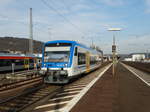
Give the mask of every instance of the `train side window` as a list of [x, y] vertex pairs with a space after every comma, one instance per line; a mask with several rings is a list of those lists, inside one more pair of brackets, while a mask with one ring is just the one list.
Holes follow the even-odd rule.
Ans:
[[29, 59], [29, 63], [34, 63], [34, 60], [33, 59]]
[[77, 56], [78, 54], [78, 49], [79, 48], [75, 47], [75, 51], [74, 56]]
[[4, 60], [2, 59], [0, 59], [0, 67], [4, 66]]
[[3, 65], [6, 66], [11, 66], [11, 60], [10, 59], [6, 59], [4, 60], [3, 61]]
[[14, 59], [13, 62], [15, 65], [20, 65], [21, 63], [20, 64], [20, 59]]
[[25, 65], [28, 65], [29, 64], [29, 60], [27, 59], [25, 59], [24, 62]]
[[85, 53], [78, 53], [78, 65], [86, 64], [86, 57]]
[[96, 57], [95, 56], [91, 56], [90, 59], [90, 64], [96, 64], [97, 60], [96, 62]]

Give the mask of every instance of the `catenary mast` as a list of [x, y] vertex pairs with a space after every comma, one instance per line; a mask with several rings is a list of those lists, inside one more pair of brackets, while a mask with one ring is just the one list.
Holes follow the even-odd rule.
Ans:
[[30, 19], [29, 30], [30, 28], [29, 35], [30, 35], [29, 38], [30, 36], [29, 41], [29, 54], [33, 54], [33, 30], [32, 17], [32, 8], [30, 8]]

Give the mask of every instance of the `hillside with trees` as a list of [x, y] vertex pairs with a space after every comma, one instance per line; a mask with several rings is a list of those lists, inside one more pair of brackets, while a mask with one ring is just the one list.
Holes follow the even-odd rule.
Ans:
[[[10, 37], [0, 37], [0, 52], [4, 52], [17, 53], [28, 53], [29, 51], [29, 39], [25, 38]], [[39, 41], [33, 40], [33, 45], [34, 51], [33, 49], [34, 53], [41, 53], [43, 44], [43, 42]]]

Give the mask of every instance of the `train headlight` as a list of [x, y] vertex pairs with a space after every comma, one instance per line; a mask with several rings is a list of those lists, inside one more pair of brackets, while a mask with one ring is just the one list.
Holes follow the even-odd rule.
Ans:
[[60, 71], [60, 74], [66, 74], [66, 71]]
[[47, 71], [47, 68], [43, 67], [40, 69], [43, 71]]
[[40, 75], [45, 75], [45, 71], [41, 70], [39, 72]]

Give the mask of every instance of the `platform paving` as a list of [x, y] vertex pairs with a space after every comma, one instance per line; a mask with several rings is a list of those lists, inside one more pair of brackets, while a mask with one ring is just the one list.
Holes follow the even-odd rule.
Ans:
[[116, 68], [116, 72], [115, 76], [112, 75], [112, 71], [111, 68], [96, 82], [93, 86], [80, 100], [72, 109], [71, 112], [150, 112], [150, 87], [144, 83], [144, 82], [134, 75], [121, 64], [119, 63]]

